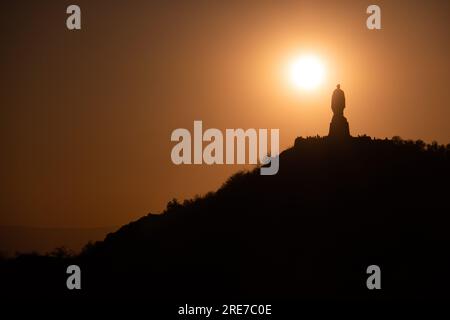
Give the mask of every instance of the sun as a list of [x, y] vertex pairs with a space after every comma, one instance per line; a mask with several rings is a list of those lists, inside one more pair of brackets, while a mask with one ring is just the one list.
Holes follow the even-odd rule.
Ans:
[[311, 90], [316, 89], [319, 85], [323, 83], [325, 75], [325, 68], [323, 63], [317, 56], [313, 55], [304, 55], [296, 58], [292, 60], [288, 67], [289, 79], [292, 85], [297, 88], [305, 90]]

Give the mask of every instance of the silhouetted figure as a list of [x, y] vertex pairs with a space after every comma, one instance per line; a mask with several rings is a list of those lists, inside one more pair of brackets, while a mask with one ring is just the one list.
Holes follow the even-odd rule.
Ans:
[[344, 117], [343, 113], [345, 106], [345, 96], [344, 91], [340, 89], [340, 85], [339, 83], [334, 91], [332, 97], [331, 107], [333, 112], [333, 116], [332, 121], [330, 124], [329, 137], [338, 138], [345, 138], [350, 137], [349, 126], [347, 119]]
[[332, 110], [335, 116], [336, 115], [343, 116], [343, 111], [345, 107], [345, 96], [344, 92], [340, 88], [340, 84], [338, 84], [336, 89], [334, 91], [332, 97]]

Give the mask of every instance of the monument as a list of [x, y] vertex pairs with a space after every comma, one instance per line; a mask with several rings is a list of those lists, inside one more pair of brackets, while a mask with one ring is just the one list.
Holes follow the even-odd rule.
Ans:
[[344, 116], [343, 112], [345, 107], [345, 96], [343, 90], [340, 89], [340, 84], [338, 84], [332, 95], [331, 107], [333, 112], [333, 117], [331, 123], [330, 122], [329, 134], [328, 136], [333, 138], [342, 139], [349, 138], [350, 136], [349, 125], [347, 120]]

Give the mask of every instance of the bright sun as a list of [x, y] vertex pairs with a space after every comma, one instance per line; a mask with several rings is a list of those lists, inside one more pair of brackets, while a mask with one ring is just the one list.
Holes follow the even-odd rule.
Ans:
[[295, 58], [290, 64], [288, 70], [291, 83], [297, 88], [307, 90], [311, 90], [316, 88], [323, 82], [325, 74], [325, 69], [323, 64], [317, 56], [311, 55], [306, 55]]

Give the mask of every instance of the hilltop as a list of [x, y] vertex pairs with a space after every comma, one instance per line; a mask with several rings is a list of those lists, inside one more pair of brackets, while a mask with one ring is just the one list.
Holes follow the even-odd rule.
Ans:
[[[279, 174], [263, 177], [258, 170], [237, 173], [228, 179], [219, 190], [181, 203], [173, 199], [162, 214], [150, 214], [124, 226], [101, 241], [87, 245], [80, 255], [73, 257], [28, 255], [4, 262], [1, 267], [1, 279], [8, 291], [19, 293], [32, 282], [28, 293], [60, 297], [67, 295], [94, 297], [179, 299], [252, 298], [300, 299], [305, 298], [425, 298], [446, 296], [446, 271], [450, 267], [446, 254], [449, 241], [450, 146], [427, 145], [421, 141], [404, 141], [398, 138], [379, 140], [364, 136], [341, 141], [325, 138], [297, 138], [294, 145], [280, 154]], [[70, 293], [65, 287], [65, 269], [69, 263], [79, 264], [83, 272], [83, 291]], [[366, 287], [366, 267], [372, 264], [379, 265], [382, 272], [382, 291], [369, 291]]]

